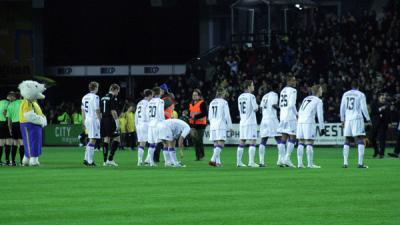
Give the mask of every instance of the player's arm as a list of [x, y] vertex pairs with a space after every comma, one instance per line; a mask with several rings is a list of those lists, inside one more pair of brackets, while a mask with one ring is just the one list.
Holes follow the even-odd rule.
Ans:
[[[213, 118], [212, 111], [213, 110], [209, 110], [207, 119], [210, 121], [210, 118]], [[211, 103], [209, 107], [210, 108], [212, 108]]]
[[265, 97], [263, 97], [259, 106], [260, 109], [261, 107], [261, 109], [265, 107]]
[[298, 91], [294, 90], [293, 91], [289, 97], [288, 102], [288, 108], [293, 108], [293, 111], [297, 112], [296, 104], [297, 98], [297, 92]]
[[82, 121], [83, 121], [82, 124], [83, 129], [87, 129], [85, 127], [85, 123], [86, 113], [84, 108], [84, 104], [82, 101], [81, 107]]
[[[139, 124], [138, 123], [138, 106], [135, 111], [135, 118], [134, 116], [135, 125]], [[143, 110], [143, 109], [142, 108], [142, 110]]]
[[160, 118], [158, 119], [163, 120], [165, 120], [164, 107], [164, 100], [161, 100], [160, 102], [157, 111], [158, 109], [158, 114]]
[[323, 103], [324, 102], [320, 101], [317, 106], [317, 115], [319, 127], [321, 130], [325, 130], [324, 125], [323, 109]]
[[100, 121], [101, 118], [100, 105], [99, 103], [100, 101], [99, 102], [99, 98], [97, 95], [94, 100], [95, 100], [94, 104], [97, 117]]
[[184, 121], [180, 121], [182, 122], [184, 127], [181, 134], [178, 142], [178, 146], [181, 148], [185, 147], [184, 146], [184, 140], [188, 135], [190, 132], [190, 126], [186, 123]]
[[251, 103], [254, 110], [256, 113], [259, 109], [259, 107], [256, 101], [256, 99], [254, 95], [251, 97]]
[[227, 126], [228, 130], [231, 130], [232, 128], [232, 122], [230, 114], [229, 106], [228, 103], [226, 103], [224, 109], [225, 112], [224, 112], [226, 123], [227, 121]]
[[272, 107], [277, 110], [279, 110], [278, 97], [278, 95], [276, 95], [272, 97]]
[[340, 119], [342, 123], [345, 121], [345, 104], [346, 104], [345, 100], [345, 96], [343, 94], [340, 107]]
[[364, 116], [367, 122], [371, 122], [369, 121], [371, 120], [369, 115], [367, 106], [366, 102], [366, 98], [364, 94], [363, 94], [361, 98], [361, 109]]

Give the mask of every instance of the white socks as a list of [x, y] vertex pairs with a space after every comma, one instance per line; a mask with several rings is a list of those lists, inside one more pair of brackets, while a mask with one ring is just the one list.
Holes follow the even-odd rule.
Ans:
[[262, 142], [259, 146], [259, 163], [261, 164], [265, 164], [264, 157], [265, 159], [265, 146]]
[[255, 144], [254, 146], [253, 144], [249, 146], [249, 165], [251, 165], [255, 163], [254, 161], [256, 149]]
[[286, 153], [285, 160], [290, 160], [291, 154], [293, 152], [294, 146], [294, 141], [293, 143], [290, 139], [287, 143], [287, 149]]
[[237, 165], [241, 165], [244, 163], [242, 163], [243, 147], [244, 147], [243, 145], [239, 145], [237, 149]]
[[364, 157], [365, 145], [360, 143], [358, 145], [358, 165], [363, 165], [363, 159]]
[[278, 163], [276, 164], [280, 164], [284, 163], [285, 156], [286, 152], [285, 147], [285, 142], [278, 142]]
[[344, 144], [343, 149], [343, 153], [344, 165], [348, 165], [349, 148], [349, 145], [348, 144]]
[[169, 153], [168, 148], [163, 148], [162, 152], [163, 152], [164, 159], [165, 163], [166, 166], [171, 165], [171, 161], [172, 162], [170, 158], [170, 154]]
[[221, 164], [220, 155], [220, 154], [222, 150], [222, 146], [217, 144], [217, 145], [214, 146], [213, 154], [210, 161], [213, 162], [215, 162], [217, 164]]
[[303, 160], [304, 146], [303, 144], [299, 144], [297, 150], [298, 168], [299, 167], [303, 167]]
[[313, 146], [309, 144], [306, 146], [307, 156], [308, 167], [312, 167], [313, 165]]
[[94, 152], [94, 145], [89, 143], [88, 145], [87, 143], [85, 154], [85, 160], [90, 164], [94, 163], [93, 162]]
[[176, 152], [175, 148], [169, 148], [168, 150], [170, 161], [172, 164], [176, 166], [179, 165], [179, 162], [176, 155]]
[[148, 161], [150, 165], [151, 166], [155, 165], [153, 158], [154, 157], [155, 145], [150, 145], [148, 149], [148, 154], [146, 160], [148, 160]]
[[144, 148], [142, 146], [138, 146], [138, 164], [142, 164], [143, 162]]

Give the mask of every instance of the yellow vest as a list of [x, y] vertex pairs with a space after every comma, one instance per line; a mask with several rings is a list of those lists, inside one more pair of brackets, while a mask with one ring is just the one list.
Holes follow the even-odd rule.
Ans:
[[119, 124], [120, 132], [122, 133], [126, 133], [126, 129], [127, 121], [125, 115], [126, 114], [121, 114], [119, 118]]
[[24, 99], [21, 104], [20, 109], [19, 115], [20, 123], [28, 123], [28, 122], [25, 117], [24, 114], [25, 113], [33, 110], [35, 113], [41, 116], [43, 116], [43, 115], [42, 111], [40, 107], [36, 101], [31, 102], [26, 99]]
[[127, 132], [130, 133], [135, 132], [135, 120], [134, 122], [135, 114], [132, 112], [126, 112], [126, 118], [127, 128]]

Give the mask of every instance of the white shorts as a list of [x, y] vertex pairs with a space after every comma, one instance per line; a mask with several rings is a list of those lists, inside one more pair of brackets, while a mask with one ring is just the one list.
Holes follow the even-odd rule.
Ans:
[[272, 119], [270, 120], [266, 120], [261, 122], [260, 127], [260, 134], [261, 138], [268, 137], [273, 137], [280, 136], [277, 131], [279, 125], [279, 121], [277, 120]]
[[158, 131], [158, 139], [164, 141], [173, 141], [174, 139], [174, 135], [173, 137], [172, 132], [170, 128], [164, 127], [159, 127], [160, 129]]
[[253, 140], [257, 139], [257, 125], [240, 125], [240, 140]]
[[296, 125], [298, 126], [297, 127], [296, 138], [299, 139], [311, 140], [315, 140], [316, 136], [316, 125], [312, 123], [300, 123]]
[[148, 137], [148, 143], [153, 144], [159, 143], [160, 142], [158, 138], [159, 134], [158, 130], [158, 126], [148, 126], [148, 134], [147, 139]]
[[364, 120], [362, 119], [357, 119], [353, 120], [345, 121], [344, 125], [344, 129], [343, 133], [345, 137], [350, 137], [363, 136], [367, 133], [365, 133], [365, 129]]
[[89, 140], [90, 139], [100, 139], [100, 121], [97, 119], [86, 118], [85, 121], [85, 127], [87, 131]]
[[297, 122], [296, 120], [293, 120], [289, 121], [280, 121], [278, 129], [278, 133], [284, 134], [295, 135], [296, 135], [297, 126]]
[[143, 125], [138, 125], [136, 126], [136, 130], [137, 138], [138, 142], [147, 142], [148, 138], [148, 124], [141, 124]]
[[217, 130], [210, 130], [210, 136], [209, 140], [212, 141], [222, 141], [220, 140], [226, 141], [227, 135], [226, 136], [227, 130], [225, 129], [221, 129]]

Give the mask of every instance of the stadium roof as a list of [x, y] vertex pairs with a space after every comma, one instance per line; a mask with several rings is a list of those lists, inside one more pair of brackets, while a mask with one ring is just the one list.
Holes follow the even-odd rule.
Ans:
[[317, 4], [313, 1], [309, 0], [238, 0], [231, 5], [231, 7], [240, 8], [252, 8], [260, 6], [267, 4], [276, 5], [291, 5], [298, 4], [306, 6], [314, 6]]

